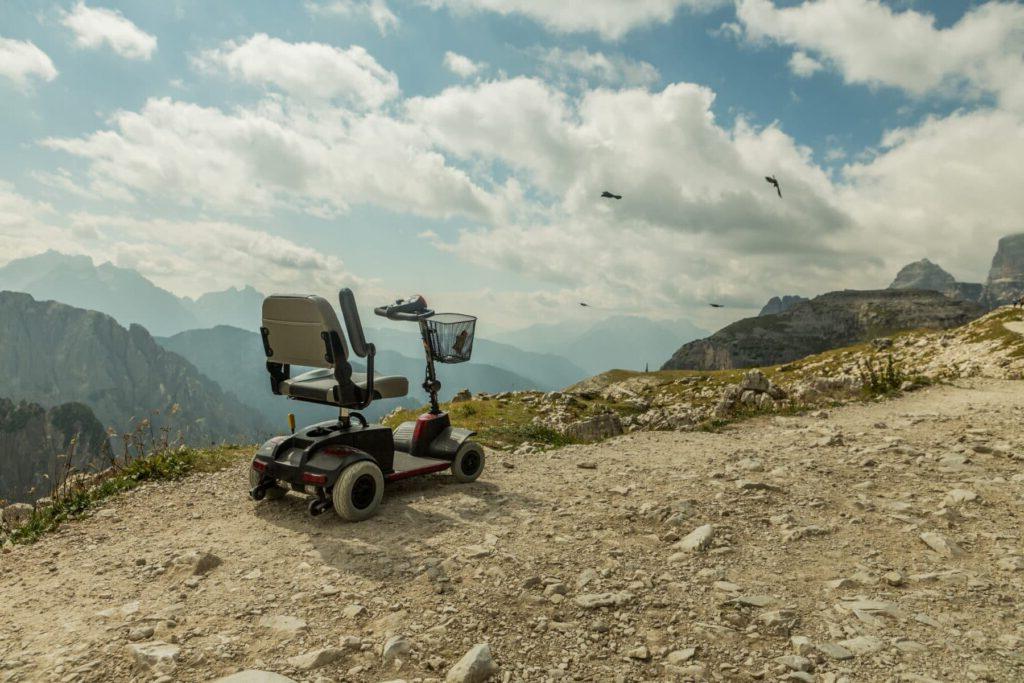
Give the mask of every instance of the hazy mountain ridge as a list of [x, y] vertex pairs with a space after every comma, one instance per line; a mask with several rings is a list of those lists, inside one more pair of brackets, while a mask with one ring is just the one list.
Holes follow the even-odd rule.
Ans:
[[107, 442], [106, 430], [88, 407], [82, 403], [65, 403], [48, 408], [39, 404], [0, 398], [0, 495], [0, 499], [12, 502], [28, 502], [49, 494], [54, 473], [61, 469], [66, 461], [57, 457], [73, 455], [72, 465], [80, 470], [103, 464], [104, 447]]
[[[53, 300], [77, 307], [107, 313], [123, 325], [140, 324], [157, 337], [171, 337], [185, 331], [212, 328], [223, 325], [255, 332], [259, 329], [263, 293], [248, 285], [205, 294], [195, 299], [179, 297], [157, 286], [134, 270], [116, 267], [108, 263], [96, 266], [89, 257], [67, 255], [52, 250], [42, 254], [12, 261], [0, 269], [0, 290], [24, 291], [41, 300]], [[532, 388], [559, 389], [582, 379], [589, 373], [558, 354], [526, 351], [507, 344], [477, 337], [474, 349], [473, 364], [492, 365], [533, 381]], [[421, 348], [418, 333], [412, 324], [405, 330], [373, 327], [370, 316], [366, 316], [368, 338], [382, 350], [390, 348], [409, 358], [420, 358]]]
[[160, 347], [145, 328], [135, 324], [126, 330], [110, 316], [50, 301], [37, 301], [26, 293], [0, 292], [0, 363], [15, 370], [0, 374], [0, 394], [49, 406], [73, 400], [87, 404], [103, 424], [122, 431], [130, 429], [133, 420], [150, 419], [155, 433], [162, 427], [168, 428], [173, 436], [181, 435], [187, 443], [201, 444], [225, 440], [252, 442], [267, 430], [263, 419], [223, 390], [182, 357]]
[[111, 316], [122, 325], [139, 324], [155, 335], [171, 335], [183, 330], [231, 324], [248, 329], [257, 329], [259, 325], [258, 311], [263, 295], [249, 286], [204, 294], [195, 300], [178, 296], [156, 285], [135, 270], [116, 266], [108, 262], [97, 265], [86, 255], [70, 255], [52, 250], [40, 254], [12, 261], [0, 268], [0, 290], [25, 292], [37, 299], [58, 301], [74, 307], [98, 311]]
[[661, 322], [637, 316], [617, 315], [582, 326], [572, 322], [542, 323], [503, 335], [508, 342], [529, 350], [560, 355], [567, 358], [591, 375], [615, 368], [637, 370], [643, 370], [648, 365], [655, 369], [678, 348], [680, 342], [701, 337], [709, 333], [687, 321]]

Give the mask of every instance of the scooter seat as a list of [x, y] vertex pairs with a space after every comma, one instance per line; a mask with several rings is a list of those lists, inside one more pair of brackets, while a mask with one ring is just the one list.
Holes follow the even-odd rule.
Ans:
[[[331, 369], [312, 370], [287, 380], [283, 380], [280, 385], [281, 393], [295, 398], [330, 404], [335, 404], [334, 389], [338, 384]], [[386, 376], [375, 373], [373, 386], [375, 399], [397, 398], [406, 396], [408, 392], [408, 379], [401, 376]], [[361, 389], [366, 390], [367, 374], [353, 372], [351, 378], [353, 383]]]

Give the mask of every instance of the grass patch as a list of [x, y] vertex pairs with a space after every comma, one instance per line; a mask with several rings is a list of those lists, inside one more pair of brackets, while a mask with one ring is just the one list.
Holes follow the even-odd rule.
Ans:
[[208, 450], [179, 449], [160, 451], [113, 469], [97, 483], [87, 487], [68, 490], [48, 506], [37, 508], [25, 525], [10, 532], [6, 538], [15, 543], [33, 543], [43, 535], [58, 528], [65, 521], [78, 517], [96, 507], [104, 501], [120, 493], [131, 490], [148, 481], [176, 480], [197, 472], [212, 472], [220, 470], [237, 461], [249, 449], [237, 446], [227, 446]]
[[[499, 448], [514, 447], [526, 442], [542, 443], [556, 448], [576, 442], [549, 428], [533, 424], [533, 418], [537, 413], [537, 409], [518, 398], [499, 400], [491, 399], [442, 404], [441, 408], [449, 413], [453, 426], [470, 429], [477, 432], [476, 440], [485, 446]], [[421, 414], [429, 410], [428, 405], [418, 409], [404, 410], [386, 418], [383, 423], [392, 428], [405, 421], [414, 420]]]
[[1009, 351], [1008, 355], [1012, 358], [1024, 358], [1024, 336], [1010, 330], [1005, 327], [1004, 323], [1024, 321], [1020, 311], [1009, 309], [994, 313], [983, 320], [970, 326], [965, 339], [972, 343], [996, 342], [999, 349]]

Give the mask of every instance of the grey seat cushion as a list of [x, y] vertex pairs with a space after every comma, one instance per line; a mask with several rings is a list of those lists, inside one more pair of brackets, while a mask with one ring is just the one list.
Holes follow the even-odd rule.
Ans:
[[[282, 394], [289, 396], [322, 402], [334, 403], [334, 387], [338, 384], [331, 369], [315, 369], [282, 382], [280, 387]], [[408, 392], [408, 379], [400, 376], [386, 376], [374, 373], [374, 393], [376, 398], [382, 399], [404, 397]], [[361, 389], [366, 390], [367, 374], [353, 372], [352, 381]]]

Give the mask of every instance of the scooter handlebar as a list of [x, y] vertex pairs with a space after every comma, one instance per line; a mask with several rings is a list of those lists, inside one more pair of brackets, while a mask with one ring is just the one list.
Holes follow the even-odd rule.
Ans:
[[377, 307], [374, 310], [375, 314], [392, 320], [417, 322], [430, 317], [434, 315], [434, 311], [426, 307], [426, 302], [422, 296], [418, 295], [405, 300], [399, 300], [390, 305]]

